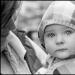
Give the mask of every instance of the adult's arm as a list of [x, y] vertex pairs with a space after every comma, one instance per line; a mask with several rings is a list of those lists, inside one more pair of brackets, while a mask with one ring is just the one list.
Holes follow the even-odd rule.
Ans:
[[40, 61], [42, 65], [46, 65], [46, 60], [48, 55], [45, 53], [43, 49], [42, 49], [34, 42], [27, 36], [25, 35], [26, 40], [27, 39], [34, 49], [35, 53], [37, 57]]

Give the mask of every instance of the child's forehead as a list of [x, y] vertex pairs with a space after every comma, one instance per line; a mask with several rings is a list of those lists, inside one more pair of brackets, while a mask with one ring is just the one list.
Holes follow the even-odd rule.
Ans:
[[53, 24], [51, 25], [46, 26], [44, 30], [46, 31], [44, 32], [48, 31], [59, 30], [57, 29], [63, 30], [68, 29], [75, 30], [67, 26], [58, 24]]

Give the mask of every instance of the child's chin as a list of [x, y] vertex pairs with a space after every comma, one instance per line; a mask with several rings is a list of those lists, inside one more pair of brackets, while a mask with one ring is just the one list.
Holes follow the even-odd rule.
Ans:
[[70, 57], [70, 54], [67, 52], [57, 52], [53, 55], [56, 57], [60, 59], [66, 59]]

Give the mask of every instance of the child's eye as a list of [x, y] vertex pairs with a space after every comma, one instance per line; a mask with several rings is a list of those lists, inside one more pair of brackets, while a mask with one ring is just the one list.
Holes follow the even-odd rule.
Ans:
[[67, 30], [64, 32], [68, 35], [69, 35], [73, 33], [72, 30]]
[[53, 33], [48, 33], [47, 36], [52, 38], [53, 37], [56, 35]]

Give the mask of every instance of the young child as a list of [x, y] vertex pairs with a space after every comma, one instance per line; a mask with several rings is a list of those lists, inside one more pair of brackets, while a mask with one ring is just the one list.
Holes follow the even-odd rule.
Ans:
[[37, 74], [75, 74], [75, 5], [70, 1], [53, 1], [55, 2], [51, 3], [49, 7], [45, 13], [40, 24], [39, 35], [40, 40], [42, 45], [48, 54], [49, 55], [46, 61], [47, 65], [47, 67], [43, 67], [39, 69], [36, 73]]

